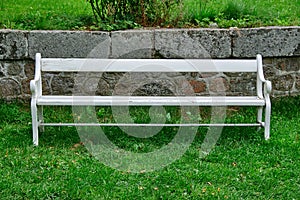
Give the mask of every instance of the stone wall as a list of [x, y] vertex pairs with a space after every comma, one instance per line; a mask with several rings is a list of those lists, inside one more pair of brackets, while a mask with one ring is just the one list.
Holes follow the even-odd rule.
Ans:
[[[53, 31], [30, 31], [0, 30], [0, 98], [9, 99], [30, 99], [29, 81], [34, 77], [34, 59], [35, 53], [40, 52], [43, 57], [60, 57], [64, 58], [78, 57], [83, 58], [87, 57], [98, 58], [220, 58], [224, 59], [245, 58], [255, 58], [256, 54], [262, 54], [266, 79], [272, 80], [273, 88], [272, 96], [300, 95], [300, 27], [268, 27], [264, 28], [242, 29], [233, 28], [227, 29], [160, 29], [105, 32]], [[253, 74], [237, 73], [225, 73], [211, 74], [188, 73], [176, 74], [172, 73], [156, 74], [142, 74], [137, 80], [149, 80], [143, 85], [136, 85], [136, 91], [130, 91], [139, 95], [145, 95], [149, 94], [166, 95], [179, 91], [185, 93], [184, 89], [186, 82], [180, 81], [183, 77], [192, 88], [197, 95], [206, 95], [214, 91], [219, 91], [218, 85], [222, 86], [227, 95], [251, 95], [255, 93], [255, 84], [256, 78]], [[105, 73], [98, 75], [88, 74], [82, 82], [87, 89], [87, 84], [99, 86], [93, 92], [102, 95], [110, 95], [123, 90], [129, 85], [124, 84], [126, 80], [124, 74], [113, 74]], [[78, 75], [63, 73], [45, 73], [43, 77], [43, 93], [48, 94], [72, 94]]]

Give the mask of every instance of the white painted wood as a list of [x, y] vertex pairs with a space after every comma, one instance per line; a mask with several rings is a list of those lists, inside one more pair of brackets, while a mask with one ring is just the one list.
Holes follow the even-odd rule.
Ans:
[[170, 106], [265, 106], [265, 99], [260, 99], [255, 96], [246, 96], [242, 97], [230, 96], [213, 96], [209, 97], [201, 96], [179, 96], [175, 97], [171, 96], [41, 96], [37, 101], [37, 105], [70, 105], [68, 106], [77, 105], [86, 105], [94, 106], [92, 105], [103, 106], [159, 106], [163, 105]]
[[36, 103], [36, 99], [34, 98], [32, 98], [31, 103], [31, 108], [32, 124], [33, 140], [33, 144], [37, 146], [38, 144], [38, 116], [37, 112], [38, 112]]
[[33, 96], [38, 97], [36, 96], [41, 96], [42, 92], [42, 88], [41, 71], [41, 54], [39, 53], [37, 53], [35, 59], [35, 73], [34, 80], [31, 80], [30, 83], [30, 88], [32, 95]]
[[[44, 121], [43, 110], [43, 106], [38, 106], [38, 113], [37, 111], [38, 119], [39, 123], [43, 123]], [[41, 126], [38, 131], [40, 132], [44, 132], [44, 128], [45, 127]]]
[[35, 71], [35, 75], [34, 80], [31, 80], [30, 83], [30, 89], [32, 94], [31, 103], [31, 110], [32, 122], [33, 140], [33, 144], [37, 146], [39, 141], [38, 135], [39, 133], [39, 123], [38, 125], [39, 120], [40, 114], [41, 114], [38, 106], [37, 105], [37, 98], [41, 96], [42, 92], [41, 72], [41, 54], [39, 53], [37, 53], [35, 59], [35, 64], [36, 66]]
[[264, 76], [262, 70], [263, 70], [262, 65], [262, 59], [261, 55], [257, 55], [256, 59], [257, 61], [257, 95], [259, 98], [263, 98], [263, 92], [262, 90], [264, 80], [265, 82]]
[[[270, 122], [271, 118], [270, 120], [271, 114], [271, 106], [270, 95], [271, 91], [268, 91], [270, 90], [266, 88], [270, 87], [266, 84], [265, 83], [264, 91], [265, 103], [266, 101], [265, 110], [265, 119], [264, 126], [265, 130], [264, 135], [266, 140], [268, 140], [270, 137], [270, 126], [271, 120]], [[265, 82], [270, 84], [272, 83], [268, 81], [267, 81]]]
[[[263, 108], [263, 106], [259, 106], [261, 107], [258, 107], [257, 112], [257, 122], [261, 124], [262, 122]], [[260, 126], [258, 129], [258, 132], [261, 128]]]
[[228, 124], [219, 123], [213, 124], [209, 124], [205, 123], [201, 124], [196, 123], [176, 124], [154, 124], [136, 123], [132, 124], [124, 123], [41, 123], [38, 125], [43, 126], [98, 126], [103, 127], [112, 126], [125, 127], [129, 126], [136, 127], [151, 127], [155, 126], [160, 127], [188, 127], [209, 126], [213, 126], [217, 127], [224, 126], [261, 126], [261, 124], [257, 123], [248, 123]]
[[[216, 60], [204, 59], [79, 59], [43, 58], [37, 52], [36, 57], [35, 79], [30, 81], [30, 88], [32, 93], [31, 108], [32, 119], [33, 139], [34, 145], [38, 145], [38, 141], [39, 127], [42, 131], [44, 126], [257, 126], [266, 128], [264, 133], [266, 141], [270, 136], [270, 125], [271, 107], [270, 94], [272, 89], [271, 82], [264, 79], [263, 70], [262, 59], [261, 55], [257, 55], [256, 60], [234, 60], [220, 59]], [[201, 72], [257, 72], [257, 96], [161, 96], [66, 96], [42, 95], [42, 88], [41, 71], [58, 72], [76, 72], [80, 71], [85, 72]], [[107, 124], [89, 123], [85, 124], [79, 123], [43, 123], [43, 105], [80, 106], [258, 106], [257, 123], [253, 124], [247, 124], [243, 123], [239, 124]], [[265, 107], [265, 122], [262, 121], [263, 111]]]
[[255, 60], [227, 60], [195, 59], [64, 59], [46, 58], [42, 58], [42, 71], [62, 72], [61, 71], [75, 72], [79, 71], [86, 72], [150, 72], [257, 72], [257, 65]]

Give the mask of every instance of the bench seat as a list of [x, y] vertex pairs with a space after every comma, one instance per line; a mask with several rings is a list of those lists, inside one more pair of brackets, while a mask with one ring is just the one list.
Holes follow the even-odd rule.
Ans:
[[153, 105], [162, 106], [162, 105], [169, 106], [242, 106], [264, 106], [266, 101], [255, 96], [192, 96], [141, 96], [57, 96], [50, 96], [44, 95], [37, 98], [37, 105], [71, 105], [86, 106], [90, 105], [105, 106], [109, 105], [126, 106], [155, 106]]

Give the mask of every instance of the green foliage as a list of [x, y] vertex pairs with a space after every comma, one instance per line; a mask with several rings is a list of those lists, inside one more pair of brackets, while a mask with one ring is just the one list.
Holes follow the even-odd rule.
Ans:
[[254, 27], [274, 25], [288, 26], [291, 25], [300, 25], [300, 18], [299, 14], [300, 0], [270, 0], [266, 1], [234, 0], [146, 0], [139, 1], [135, 0], [65, 0], [61, 1], [51, 0], [12, 0], [6, 1], [2, 0], [0, 4], [0, 28], [29, 30], [40, 29], [52, 30], [56, 29], [61, 30], [105, 30], [110, 31], [114, 30], [127, 29], [146, 27], [213, 27], [225, 28], [234, 26], [239, 27]]
[[201, 21], [205, 22], [206, 21], [211, 21], [215, 18], [218, 13], [217, 14], [217, 10], [213, 9], [210, 8], [208, 2], [210, 1], [206, 0], [193, 1], [195, 0], [191, 1], [187, 1], [185, 2], [186, 12], [185, 10], [186, 16], [186, 20], [190, 20], [193, 21], [193, 20], [198, 23]]
[[98, 0], [87, 0], [90, 4], [94, 15], [96, 20], [100, 25], [102, 27], [106, 25], [107, 30], [121, 29], [132, 28], [137, 27], [139, 23], [144, 26], [154, 26], [163, 24], [170, 19], [171, 10], [175, 5], [175, 7], [180, 4], [180, 0], [166, 0], [164, 1], [152, 0]]
[[112, 23], [106, 22], [98, 22], [98, 27], [94, 26], [96, 30], [100, 28], [102, 30], [108, 31], [119, 30], [130, 29], [139, 28], [143, 27], [141, 25], [135, 22], [126, 20], [117, 20]]
[[243, 1], [239, 0], [213, 0], [209, 1], [205, 0], [201, 0], [197, 1], [193, 0], [184, 0], [185, 19], [185, 25], [188, 27], [192, 26], [203, 27], [216, 26], [221, 28], [236, 27], [256, 27], [270, 25], [300, 25], [300, 16], [292, 10], [299, 10], [300, 5], [300, 1], [296, 0], [288, 1], [290, 0], [285, 0], [255, 1], [255, 2], [248, 0]]
[[132, 0], [133, 1], [127, 0], [87, 0], [90, 4], [92, 8], [95, 17], [97, 21], [109, 21], [114, 22], [117, 20], [134, 20], [135, 16], [136, 15], [140, 15], [143, 10], [144, 10], [144, 6], [143, 4], [139, 5], [138, 1]]
[[246, 16], [255, 15], [255, 13], [247, 6], [242, 2], [244, 1], [237, 2], [239, 1], [234, 0], [230, 0], [225, 6], [225, 7], [222, 13], [223, 13], [224, 20], [225, 19], [229, 20], [233, 19], [235, 20], [239, 19], [243, 19]]
[[12, 0], [8, 1], [2, 1], [2, 5], [3, 9], [0, 9], [0, 28], [6, 28], [28, 30], [39, 30], [44, 29], [49, 30], [54, 29], [63, 30], [74, 29], [77, 27], [89, 26], [92, 25], [94, 20], [90, 9], [89, 4], [83, 1], [73, 0], [66, 1], [46, 0]]
[[16, 123], [20, 122], [21, 121], [26, 120], [26, 118], [30, 118], [30, 115], [25, 115], [27, 114], [26, 111], [24, 111], [20, 109], [20, 103], [15, 102], [7, 105], [3, 100], [0, 100], [0, 120], [1, 124]]

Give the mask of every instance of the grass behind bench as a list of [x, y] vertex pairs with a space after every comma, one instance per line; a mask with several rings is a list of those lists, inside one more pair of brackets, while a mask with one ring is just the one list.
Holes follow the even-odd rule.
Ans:
[[6, 28], [28, 30], [36, 30], [34, 29], [43, 30], [62, 30], [75, 29], [79, 27], [90, 25], [93, 20], [93, 14], [89, 4], [86, 0], [20, 0], [0, 0], [0, 28]]
[[[284, 26], [299, 25], [300, 21], [299, 11], [300, 5], [300, 0], [264, 0], [259, 1], [245, 0], [183, 0], [182, 12], [172, 11], [168, 19], [167, 15], [165, 21], [159, 27], [206, 27], [213, 23], [217, 23], [220, 28], [235, 27], [250, 27], [271, 26], [275, 25]], [[91, 7], [87, 0], [0, 0], [0, 28], [31, 30], [58, 30], [100, 30], [110, 30], [132, 28], [138, 28], [140, 26], [130, 21], [119, 22], [114, 24], [103, 22], [100, 24], [96, 24], [93, 15]]]
[[[199, 149], [202, 141], [201, 132], [207, 128], [198, 128], [198, 134], [193, 143], [183, 157], [165, 168], [151, 173], [135, 174], [116, 171], [100, 163], [82, 146], [75, 128], [59, 128], [47, 127], [45, 133], [40, 136], [40, 147], [32, 147], [30, 106], [17, 103], [7, 104], [1, 101], [0, 108], [0, 199], [155, 199], [199, 199], [204, 198], [225, 199], [297, 199], [300, 195], [300, 145], [299, 141], [300, 129], [300, 97], [273, 99], [271, 138], [268, 142], [264, 140], [262, 131], [256, 133], [256, 128], [246, 127], [232, 127], [224, 128], [221, 137], [213, 151], [205, 159], [199, 159]], [[53, 107], [45, 110], [46, 115], [53, 120], [72, 120], [70, 108]], [[233, 121], [239, 121], [252, 119], [251, 115], [255, 113], [255, 109], [231, 109], [228, 120]], [[128, 149], [135, 151], [144, 151], [150, 142], [136, 150], [135, 145], [141, 143], [122, 136], [125, 140], [124, 143]], [[172, 133], [166, 129], [164, 139], [168, 140]], [[112, 137], [116, 142], [122, 133], [116, 133]], [[159, 141], [154, 141], [152, 146], [159, 145]]]

